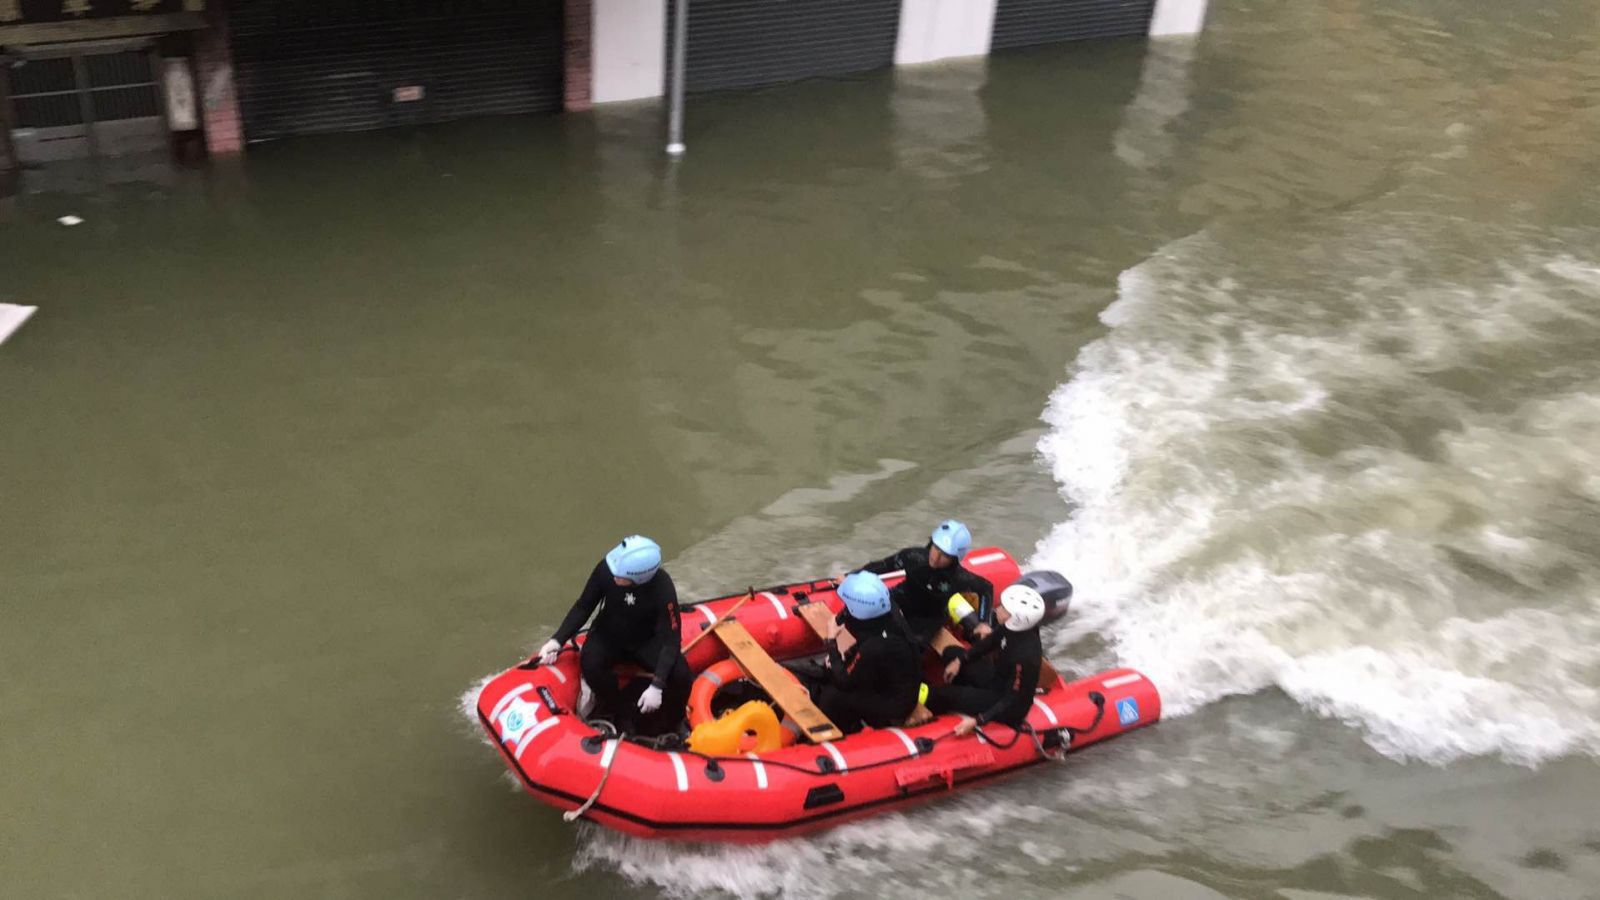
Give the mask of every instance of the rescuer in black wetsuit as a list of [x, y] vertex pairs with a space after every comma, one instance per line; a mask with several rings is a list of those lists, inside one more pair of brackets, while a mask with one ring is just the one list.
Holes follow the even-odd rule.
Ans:
[[834, 638], [826, 640], [827, 661], [823, 680], [809, 686], [818, 708], [845, 734], [859, 732], [864, 726], [887, 727], [903, 724], [916, 705], [920, 683], [920, 651], [893, 612], [887, 588], [875, 574], [857, 571], [844, 579], [837, 592], [847, 608], [842, 627], [848, 630], [856, 642], [842, 655]]
[[953, 680], [956, 672], [970, 660], [993, 657], [993, 668], [985, 684], [954, 684], [932, 688], [926, 706], [935, 714], [953, 711], [964, 714], [956, 730], [957, 735], [970, 734], [977, 726], [996, 721], [1015, 728], [1027, 718], [1040, 677], [1043, 656], [1039, 626], [1045, 614], [1046, 604], [1039, 592], [1025, 585], [1012, 585], [1003, 592], [995, 615], [1000, 626], [968, 648], [950, 647], [944, 654], [947, 680]]
[[[572, 639], [599, 605], [581, 652], [580, 668], [602, 715], [617, 716], [619, 728], [643, 735], [656, 735], [675, 729], [682, 720], [693, 679], [680, 650], [681, 627], [675, 586], [669, 574], [660, 568], [661, 550], [653, 540], [637, 535], [625, 539], [596, 566], [576, 602], [552, 638], [540, 650], [541, 664], [553, 664], [562, 646]], [[651, 684], [639, 698], [637, 717], [621, 703], [621, 691], [613, 665], [632, 661], [652, 672]]]
[[986, 630], [991, 630], [993, 586], [988, 580], [964, 568], [961, 563], [971, 546], [970, 532], [964, 524], [954, 520], [945, 520], [934, 530], [926, 547], [907, 547], [887, 557], [866, 564], [863, 570], [880, 575], [899, 570], [905, 573], [904, 580], [891, 590], [891, 599], [902, 612], [913, 633], [925, 647], [948, 620], [947, 611], [952, 593], [970, 593], [981, 623], [978, 632], [965, 637], [981, 637]]

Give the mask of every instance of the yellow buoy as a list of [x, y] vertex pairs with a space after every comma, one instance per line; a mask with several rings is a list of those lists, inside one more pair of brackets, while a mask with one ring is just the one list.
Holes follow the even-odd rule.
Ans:
[[732, 755], [744, 752], [762, 753], [780, 749], [782, 738], [780, 723], [771, 705], [758, 700], [751, 700], [712, 721], [702, 723], [694, 728], [688, 740], [688, 748], [694, 752], [709, 755]]

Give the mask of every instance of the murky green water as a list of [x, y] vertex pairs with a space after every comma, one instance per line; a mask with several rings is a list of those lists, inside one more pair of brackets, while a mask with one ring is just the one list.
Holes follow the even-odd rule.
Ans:
[[[262, 146], [238, 166], [0, 201], [0, 300], [41, 309], [0, 351], [0, 895], [22, 897], [506, 897], [787, 892], [799, 896], [1345, 897], [1587, 897], [1600, 881], [1600, 478], [1600, 10], [1589, 4], [1220, 2], [1199, 42], [1075, 46], [692, 103], [688, 158], [666, 166], [654, 107]], [[1177, 717], [1052, 769], [916, 811], [765, 849], [671, 848], [573, 828], [511, 787], [459, 708], [462, 693], [545, 638], [598, 555], [625, 532], [656, 535], [690, 594], [817, 573], [910, 542], [946, 514], [966, 517], [980, 538], [1069, 573], [1079, 585], [1078, 616], [1058, 638], [1057, 661], [1080, 672], [1123, 661], [1152, 675]]]

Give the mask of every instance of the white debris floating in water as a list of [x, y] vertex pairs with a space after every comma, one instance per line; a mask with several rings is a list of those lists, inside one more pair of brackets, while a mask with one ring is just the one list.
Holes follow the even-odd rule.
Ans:
[[4, 343], [16, 330], [20, 328], [35, 311], [38, 307], [0, 303], [0, 344]]
[[78, 216], [69, 214], [59, 217], [57, 220], [59, 224], [69, 227], [81, 224], [84, 220]]

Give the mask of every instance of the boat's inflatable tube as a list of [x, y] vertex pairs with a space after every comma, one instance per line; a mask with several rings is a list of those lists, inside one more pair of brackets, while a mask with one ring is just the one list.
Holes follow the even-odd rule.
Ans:
[[[837, 742], [793, 745], [769, 753], [710, 756], [683, 750], [664, 751], [601, 734], [573, 713], [579, 694], [578, 654], [568, 647], [551, 666], [518, 666], [492, 679], [479, 694], [476, 711], [509, 766], [531, 794], [558, 808], [574, 811], [595, 797], [585, 815], [605, 825], [640, 837], [753, 842], [817, 830], [939, 795], [954, 787], [983, 782], [1157, 721], [1161, 703], [1156, 687], [1138, 672], [1120, 668], [1075, 681], [1043, 685], [1023, 731], [990, 723], [979, 737], [953, 738], [954, 715], [916, 727], [867, 730]], [[835, 612], [841, 607], [829, 580], [761, 590], [734, 615], [774, 658], [782, 660], [821, 652], [821, 642], [794, 608], [800, 602], [822, 602]], [[972, 550], [963, 564], [991, 580], [997, 592], [1018, 579], [1019, 569], [1003, 550]], [[745, 595], [740, 594], [684, 608], [683, 640], [690, 640]], [[701, 672], [728, 657], [719, 639], [708, 636], [686, 654], [692, 671]]]

